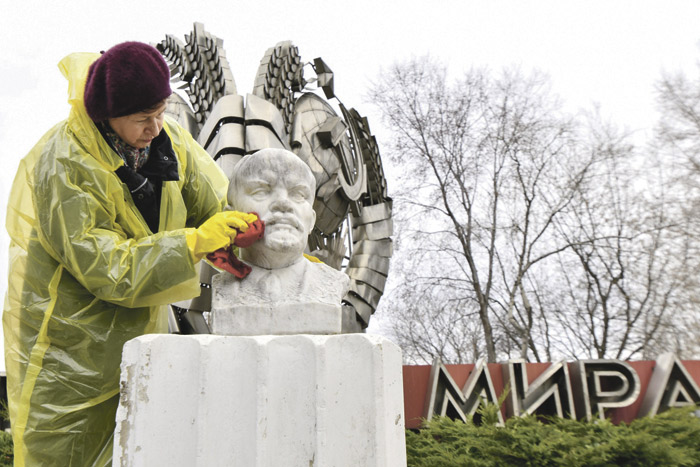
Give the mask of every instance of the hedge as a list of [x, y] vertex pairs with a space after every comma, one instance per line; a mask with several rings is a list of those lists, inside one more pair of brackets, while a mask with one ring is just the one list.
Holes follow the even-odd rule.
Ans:
[[580, 421], [558, 418], [539, 420], [534, 416], [508, 418], [504, 426], [496, 426], [495, 405], [481, 412], [482, 425], [477, 425], [471, 420], [466, 423], [439, 416], [429, 422], [418, 432], [406, 431], [408, 465], [417, 467], [492, 466], [568, 466], [700, 466], [700, 418], [694, 413], [695, 407], [669, 410], [652, 418], [646, 417], [635, 420], [629, 424], [614, 425], [608, 420]]

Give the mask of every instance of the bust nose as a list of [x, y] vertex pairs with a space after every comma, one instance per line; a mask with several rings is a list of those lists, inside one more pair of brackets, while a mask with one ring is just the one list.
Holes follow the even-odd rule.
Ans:
[[291, 203], [287, 193], [285, 192], [278, 192], [277, 196], [270, 207], [272, 210], [280, 212], [291, 212], [293, 209], [292, 203]]

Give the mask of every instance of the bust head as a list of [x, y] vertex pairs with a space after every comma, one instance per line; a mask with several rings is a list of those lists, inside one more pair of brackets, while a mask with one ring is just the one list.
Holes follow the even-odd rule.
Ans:
[[308, 165], [292, 152], [282, 149], [270, 149], [261, 150], [255, 153], [244, 157], [234, 168], [228, 193], [229, 204], [232, 209], [245, 212], [257, 212], [266, 225], [264, 237], [250, 247], [240, 251], [242, 259], [255, 265], [270, 269], [282, 268], [301, 260], [310, 233], [315, 223], [316, 217], [313, 207], [315, 192], [315, 179]]

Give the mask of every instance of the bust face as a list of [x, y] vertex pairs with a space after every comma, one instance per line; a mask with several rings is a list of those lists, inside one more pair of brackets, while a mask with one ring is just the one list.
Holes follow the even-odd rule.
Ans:
[[256, 212], [265, 223], [265, 233], [263, 239], [253, 246], [270, 254], [290, 254], [301, 257], [307, 243], [309, 234], [315, 223], [316, 216], [313, 207], [315, 192], [315, 180], [308, 166], [293, 153], [279, 149], [266, 149], [244, 157], [234, 171], [229, 192], [229, 201], [235, 210], [247, 212]]

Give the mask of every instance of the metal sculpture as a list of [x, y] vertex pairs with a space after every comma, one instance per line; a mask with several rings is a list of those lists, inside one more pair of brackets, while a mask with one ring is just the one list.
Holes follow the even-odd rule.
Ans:
[[[377, 144], [366, 119], [354, 109], [347, 109], [335, 95], [333, 72], [320, 57], [308, 63], [302, 62], [298, 48], [288, 41], [281, 42], [266, 51], [260, 63], [252, 92], [245, 97], [239, 95], [220, 39], [206, 31], [201, 23], [195, 23], [193, 31], [181, 41], [170, 34], [156, 46], [170, 64], [173, 83], [189, 100], [177, 93], [167, 112], [190, 132], [230, 177], [233, 166], [244, 156], [263, 148], [284, 148], [292, 151], [308, 164], [316, 179], [317, 189], [314, 207], [318, 218], [308, 243], [309, 252], [334, 268], [345, 271], [351, 277], [351, 288], [342, 303], [356, 312], [358, 330], [366, 327], [383, 294], [392, 254], [392, 209]], [[305, 70], [311, 70], [316, 77], [305, 79]], [[334, 99], [340, 111], [339, 116], [330, 102]], [[209, 284], [203, 281], [203, 294], [208, 293]], [[317, 88], [309, 89], [314, 82]]]

